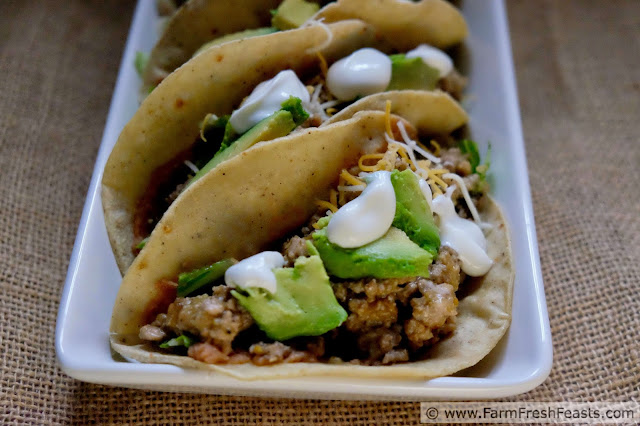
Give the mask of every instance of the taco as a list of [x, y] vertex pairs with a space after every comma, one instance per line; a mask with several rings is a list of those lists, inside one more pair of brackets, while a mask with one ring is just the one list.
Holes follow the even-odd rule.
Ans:
[[390, 45], [399, 50], [408, 50], [420, 44], [425, 44], [444, 49], [461, 42], [467, 34], [466, 22], [458, 10], [443, 0], [423, 0], [413, 3], [400, 0], [342, 0], [335, 2], [296, 0], [244, 0], [240, 8], [235, 0], [189, 0], [170, 19], [162, 35], [141, 70], [143, 81], [141, 93], [144, 97], [167, 76], [197, 53], [207, 47], [234, 40], [265, 35], [278, 31], [287, 30], [321, 21], [327, 23], [350, 19], [359, 19], [371, 24]]
[[[509, 326], [514, 272], [506, 223], [499, 208], [488, 195], [485, 177], [488, 164], [480, 164], [476, 146], [468, 140], [456, 142], [449, 128], [410, 122], [387, 111], [362, 111], [345, 120], [258, 144], [224, 163], [200, 179], [170, 207], [123, 279], [115, 304], [111, 326], [111, 346], [125, 357], [143, 362], [165, 363], [226, 373], [245, 380], [315, 375], [428, 378], [452, 374], [479, 362], [498, 342]], [[434, 103], [420, 105], [425, 116], [435, 111]], [[434, 152], [427, 151], [421, 142], [433, 141]], [[396, 109], [411, 109], [405, 104]]]
[[[279, 138], [293, 132], [320, 125], [340, 110], [351, 105], [349, 111], [383, 108], [386, 100], [394, 101], [404, 89], [432, 90], [436, 88], [441, 75], [440, 71], [426, 63], [424, 57], [400, 53], [389, 55], [368, 46], [376, 45], [377, 40], [371, 27], [361, 21], [352, 20], [276, 33], [248, 40], [239, 40], [211, 48], [194, 58], [171, 75], [148, 97], [122, 132], [105, 166], [102, 195], [106, 226], [119, 268], [123, 274], [150, 233], [174, 199], [195, 181], [220, 163], [257, 142]], [[454, 128], [462, 124], [464, 112], [457, 106], [459, 112], [447, 122]], [[435, 91], [433, 97], [451, 101], [447, 95]], [[419, 54], [423, 46], [413, 49]], [[378, 93], [371, 101], [368, 95]], [[438, 120], [439, 115], [427, 119]]]

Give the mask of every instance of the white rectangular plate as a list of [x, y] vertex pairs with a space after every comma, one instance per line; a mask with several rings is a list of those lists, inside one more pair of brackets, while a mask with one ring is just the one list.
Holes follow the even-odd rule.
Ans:
[[538, 385], [548, 376], [552, 361], [552, 347], [539, 260], [505, 9], [502, 1], [478, 0], [464, 2], [463, 12], [471, 29], [467, 43], [469, 54], [470, 101], [467, 106], [471, 118], [470, 125], [473, 137], [485, 152], [489, 141], [492, 146], [491, 170], [493, 195], [503, 207], [511, 229], [516, 272], [512, 323], [509, 331], [492, 353], [477, 365], [454, 376], [428, 380], [392, 380], [316, 377], [261, 381], [241, 381], [220, 374], [186, 370], [175, 366], [129, 363], [113, 357], [108, 341], [108, 332], [111, 313], [121, 278], [112, 254], [105, 228], [100, 197], [100, 181], [106, 160], [122, 129], [138, 107], [137, 93], [140, 82], [133, 68], [135, 51], [150, 51], [156, 38], [156, 17], [153, 1], [140, 0], [135, 13], [76, 240], [60, 305], [56, 331], [56, 350], [59, 363], [68, 375], [83, 381], [122, 386], [169, 391], [191, 391], [207, 393], [335, 399], [382, 399], [405, 400], [444, 399], [483, 399], [503, 397], [528, 391]]

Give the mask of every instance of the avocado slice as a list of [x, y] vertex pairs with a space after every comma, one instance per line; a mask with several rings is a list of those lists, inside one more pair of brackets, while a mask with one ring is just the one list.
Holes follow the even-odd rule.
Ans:
[[319, 11], [320, 6], [316, 3], [311, 2], [304, 0], [284, 0], [275, 11], [271, 21], [272, 25], [280, 30], [285, 30], [297, 28], [304, 24], [306, 21]]
[[213, 46], [219, 45], [224, 43], [237, 40], [260, 36], [267, 35], [278, 31], [277, 28], [271, 27], [263, 27], [261, 28], [249, 29], [225, 35], [212, 40], [202, 45], [193, 55], [193, 58], [204, 51]]
[[326, 234], [326, 228], [313, 232], [313, 242], [330, 274], [340, 278], [361, 278], [365, 277], [384, 278], [395, 278], [419, 276], [428, 277], [429, 272], [428, 268], [433, 259], [432, 254], [418, 246], [404, 232], [392, 226], [385, 235], [377, 240], [364, 246], [353, 249], [346, 249], [331, 243]]
[[270, 140], [287, 135], [298, 126], [297, 125], [291, 112], [284, 110], [280, 110], [259, 122], [227, 147], [218, 151], [210, 161], [196, 173], [189, 183], [190, 185], [221, 163], [239, 154], [258, 142]]
[[439, 70], [429, 66], [419, 57], [413, 58], [408, 58], [403, 54], [389, 55], [392, 63], [392, 76], [387, 90], [434, 90], [439, 79]]
[[439, 230], [434, 221], [432, 213], [425, 197], [420, 188], [418, 179], [414, 173], [410, 170], [405, 170], [401, 172], [394, 170], [391, 174], [391, 182], [393, 186], [396, 197], [396, 212], [392, 225], [404, 231], [410, 239], [435, 257], [440, 246]]
[[312, 257], [298, 257], [293, 268], [278, 268], [274, 270], [277, 284], [276, 294], [272, 294], [262, 288], [246, 288], [242, 293], [233, 289], [232, 294], [245, 309], [249, 312], [260, 328], [271, 338], [275, 340], [285, 340], [298, 336], [317, 336], [325, 333], [337, 327], [346, 320], [347, 314], [337, 301], [334, 294], [322, 261], [313, 247], [309, 242]]

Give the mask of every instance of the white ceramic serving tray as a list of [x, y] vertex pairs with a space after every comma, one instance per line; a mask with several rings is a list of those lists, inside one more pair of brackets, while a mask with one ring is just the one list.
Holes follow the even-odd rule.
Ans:
[[476, 0], [463, 2], [463, 12], [470, 26], [468, 69], [470, 80], [468, 109], [472, 134], [484, 153], [490, 140], [492, 146], [491, 173], [492, 194], [502, 206], [511, 228], [516, 274], [512, 324], [506, 335], [490, 355], [477, 365], [454, 376], [427, 380], [388, 380], [333, 377], [306, 377], [282, 380], [244, 381], [218, 374], [187, 370], [175, 366], [129, 363], [112, 354], [108, 340], [110, 317], [121, 278], [110, 248], [104, 223], [100, 195], [100, 183], [104, 165], [121, 130], [138, 106], [138, 89], [140, 82], [133, 65], [136, 51], [150, 51], [157, 36], [155, 2], [151, 0], [139, 0], [121, 65], [106, 125], [83, 212], [62, 295], [56, 330], [56, 352], [61, 367], [68, 375], [80, 380], [111, 385], [170, 391], [189, 391], [206, 393], [299, 398], [415, 400], [438, 399], [490, 399], [521, 393], [534, 388], [548, 376], [552, 362], [552, 346], [539, 260], [506, 15], [504, 2], [496, 0]]

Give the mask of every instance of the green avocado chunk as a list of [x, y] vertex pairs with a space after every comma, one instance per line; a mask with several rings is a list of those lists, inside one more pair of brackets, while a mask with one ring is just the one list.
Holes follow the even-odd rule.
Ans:
[[272, 25], [280, 30], [285, 30], [297, 28], [302, 25], [317, 12], [319, 11], [319, 4], [303, 0], [284, 0], [276, 10], [272, 18]]
[[389, 55], [392, 63], [392, 76], [387, 90], [434, 90], [439, 79], [439, 71], [429, 66], [419, 57], [413, 58], [408, 58], [403, 54]]
[[272, 33], [277, 32], [277, 29], [273, 27], [263, 27], [261, 28], [249, 29], [242, 31], [224, 35], [218, 38], [212, 40], [202, 45], [193, 55], [194, 57], [211, 47], [232, 41], [253, 37], [271, 34]]
[[425, 277], [429, 276], [428, 268], [433, 259], [433, 255], [410, 240], [405, 233], [399, 229], [391, 227], [387, 233], [379, 239], [361, 247], [350, 249], [343, 248], [330, 242], [326, 234], [326, 228], [313, 232], [313, 242], [330, 274], [340, 278], [361, 278], [365, 277], [384, 278], [395, 278], [419, 276]]
[[425, 197], [420, 188], [418, 179], [413, 172], [409, 170], [405, 170], [401, 172], [394, 170], [391, 174], [391, 182], [393, 186], [396, 197], [396, 210], [393, 225], [405, 232], [410, 239], [435, 257], [440, 246], [439, 230], [434, 221], [432, 213]]
[[314, 254], [309, 257], [301, 257], [297, 259], [293, 268], [278, 268], [274, 270], [277, 284], [277, 289], [275, 295], [261, 288], [248, 288], [241, 291], [232, 290], [232, 294], [245, 309], [249, 312], [260, 328], [272, 339], [281, 341], [300, 336], [315, 336], [323, 334], [341, 325], [347, 319], [347, 313], [337, 302], [322, 261], [313, 247], [309, 242], [309, 248]]
[[196, 173], [189, 183], [189, 185], [197, 180], [221, 163], [239, 154], [258, 142], [265, 141], [288, 135], [293, 130], [297, 127], [296, 123], [291, 112], [284, 110], [280, 110], [259, 122], [227, 147], [220, 150], [214, 156], [207, 164]]

